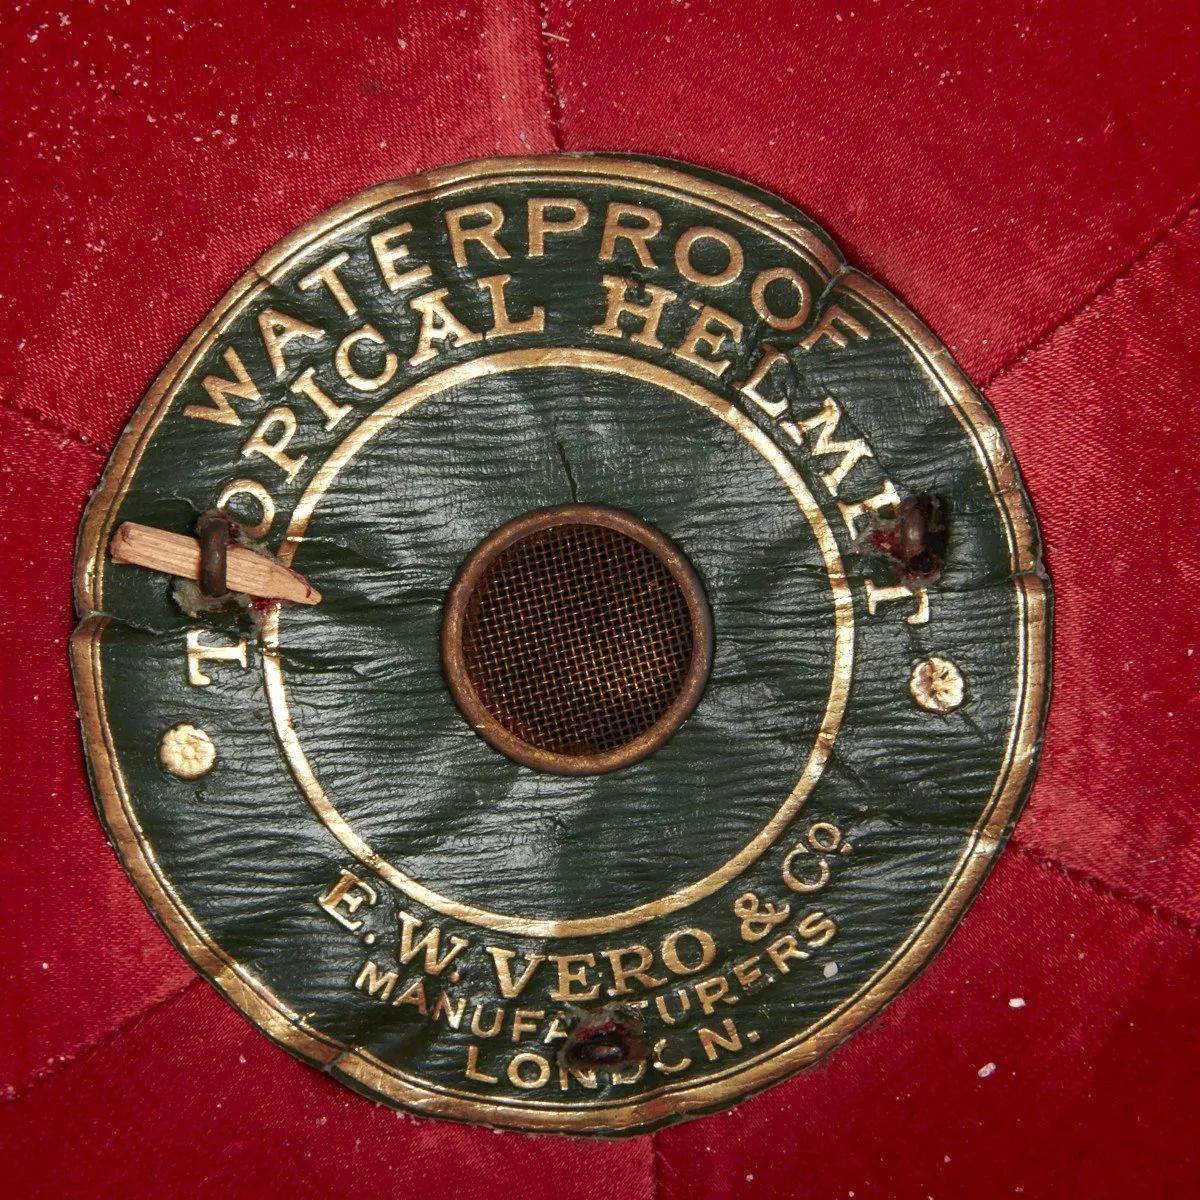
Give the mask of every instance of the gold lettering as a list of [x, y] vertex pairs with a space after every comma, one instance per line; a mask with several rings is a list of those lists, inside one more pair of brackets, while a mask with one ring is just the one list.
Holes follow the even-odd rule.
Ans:
[[489, 1038], [498, 1035], [502, 1027], [506, 1010], [502, 1007], [497, 1008], [494, 1021], [486, 1032], [482, 1029], [481, 1017], [484, 1010], [483, 1005], [477, 1004], [474, 1009], [471, 1024], [471, 1031], [476, 1037]]
[[303, 396], [311, 401], [325, 419], [325, 430], [330, 431], [347, 415], [353, 410], [351, 405], [338, 405], [327, 396], [315, 380], [315, 369], [310, 367], [292, 384], [289, 390], [294, 394]]
[[611, 1070], [610, 1075], [611, 1083], [615, 1085], [633, 1085], [642, 1079], [646, 1072], [647, 1062], [643, 1059], [635, 1063], [629, 1064], [617, 1070]]
[[[684, 928], [672, 932], [664, 939], [661, 949], [662, 959], [669, 970], [678, 975], [682, 974], [687, 975], [697, 973], [709, 965], [716, 956], [716, 948], [714, 940], [710, 934], [700, 928]], [[684, 938], [688, 938], [696, 942], [699, 949], [699, 961], [693, 965], [688, 965], [683, 962], [678, 952], [679, 941]]]
[[668, 1043], [667, 1038], [661, 1038], [654, 1045], [653, 1049], [652, 1064], [655, 1070], [665, 1074], [675, 1074], [688, 1068], [692, 1063], [692, 1059], [686, 1056], [672, 1063], [668, 1063], [663, 1056]]
[[742, 1043], [740, 1035], [733, 1020], [726, 1017], [723, 1022], [725, 1037], [709, 1027], [702, 1026], [697, 1028], [697, 1036], [706, 1055], [710, 1061], [715, 1061], [718, 1057], [718, 1047], [730, 1051], [737, 1051], [742, 1049]]
[[[673, 352], [675, 356], [695, 366], [702, 368], [719, 378], [731, 364], [729, 360], [712, 357], [719, 353], [731, 337], [733, 346], [740, 340], [743, 327], [739, 321], [715, 308], [690, 300], [689, 305], [698, 311], [698, 315], [682, 344]], [[707, 351], [704, 355], [700, 354], [701, 347]]]
[[350, 353], [354, 346], [362, 342], [368, 342], [382, 346], [386, 345], [385, 339], [374, 327], [367, 325], [352, 332], [342, 340], [335, 355], [335, 368], [343, 380], [358, 391], [367, 392], [377, 391], [391, 380], [397, 371], [399, 362], [397, 355], [389, 348], [386, 352], [382, 369], [376, 376], [364, 376], [358, 373], [351, 362]]
[[570, 1079], [573, 1078], [587, 1088], [594, 1089], [600, 1085], [595, 1069], [587, 1069], [572, 1063], [559, 1063], [559, 1082], [560, 1090], [568, 1091]]
[[666, 1002], [668, 996], [664, 993], [656, 997], [656, 1007], [662, 1020], [669, 1025], [677, 1025], [682, 1021], [685, 1014], [690, 1011], [691, 1005], [690, 997], [685, 989], [681, 988], [674, 993], [679, 1000], [680, 1008], [678, 1017], [672, 1017], [669, 1012], [669, 1008]]
[[657, 331], [665, 306], [676, 298], [676, 294], [667, 289], [650, 284], [642, 284], [642, 291], [649, 294], [650, 299], [643, 302], [628, 297], [633, 289], [623, 277], [605, 275], [602, 281], [607, 293], [607, 311], [604, 321], [592, 327], [594, 333], [619, 339], [624, 337], [619, 318], [624, 314], [640, 322], [639, 329], [630, 335], [633, 342], [652, 348], [662, 348], [662, 343], [658, 340]]
[[[350, 871], [342, 868], [339, 879], [326, 894], [317, 899], [318, 906], [346, 929], [355, 932], [362, 927], [364, 921], [351, 919], [364, 903], [371, 907], [379, 901], [376, 889]], [[339, 910], [339, 906], [344, 906], [350, 915], [343, 915]]]
[[406, 222], [371, 236], [371, 246], [382, 277], [389, 290], [393, 292], [407, 289], [429, 278], [432, 274], [430, 266], [423, 266], [401, 273], [397, 272], [394, 264], [410, 257], [410, 250], [400, 240], [412, 232], [412, 225]]
[[837, 926], [835, 921], [819, 910], [805, 916], [797, 925], [797, 930], [809, 945], [818, 948], [828, 943], [836, 935]]
[[441, 929], [433, 925], [419, 940], [414, 940], [414, 934], [424, 923], [405, 911], [401, 910], [398, 915], [401, 925], [401, 945], [397, 955], [401, 964], [406, 965], [423, 951], [423, 970], [425, 974], [440, 975], [470, 944], [469, 940], [450, 934], [450, 948], [443, 957], [439, 957], [441, 942]]
[[748, 988], [762, 976], [762, 970], [755, 965], [761, 960], [761, 955], [755, 955], [740, 961], [734, 965], [733, 972], [738, 981], [744, 988]]
[[[496, 261], [510, 258], [509, 252], [496, 240], [496, 233], [502, 228], [505, 218], [500, 206], [493, 202], [484, 202], [447, 211], [445, 220], [456, 264], [460, 267], [467, 267], [466, 246], [468, 242], [476, 242]], [[483, 217], [483, 222], [467, 227], [465, 222]]]
[[517, 997], [527, 985], [537, 967], [546, 960], [544, 955], [536, 953], [530, 956], [524, 969], [515, 981], [512, 972], [511, 963], [518, 956], [515, 950], [485, 945], [484, 950], [492, 957], [500, 993], [503, 998], [510, 999]]
[[[709, 226], [695, 226], [682, 233], [675, 247], [675, 265], [680, 274], [690, 282], [716, 288], [724, 287], [736, 280], [744, 267], [744, 252], [734, 237], [726, 232]], [[711, 240], [720, 243], [727, 253], [727, 263], [725, 269], [715, 274], [700, 272], [691, 262], [691, 252], [695, 244], [703, 240]]]
[[[831, 876], [831, 870], [828, 859], [825, 855], [820, 855], [815, 858], [809, 858], [810, 848], [803, 843], [797, 843], [783, 860], [781, 871], [783, 882], [792, 891], [805, 894], [820, 891], [827, 885]], [[816, 867], [816, 877], [812, 879], [802, 878], [796, 874], [793, 864], [799, 860], [802, 869], [815, 862]]]
[[259, 505], [261, 510], [261, 519], [255, 525], [242, 525], [243, 531], [249, 538], [262, 538], [268, 533], [273, 523], [276, 511], [274, 501], [264, 486], [256, 481], [248, 479], [240, 479], [228, 485], [219, 496], [216, 506], [219, 509], [226, 509], [230, 501], [235, 497], [243, 494], [251, 496]]
[[558, 981], [557, 988], [551, 992], [551, 999], [562, 1001], [583, 1001], [595, 999], [600, 994], [600, 983], [588, 987], [587, 969], [595, 966], [596, 960], [592, 953], [585, 954], [551, 955], [550, 960], [555, 963], [558, 973]]
[[204, 646], [199, 639], [207, 631], [201, 628], [192, 628], [187, 631], [186, 642], [188, 669], [188, 681], [191, 686], [206, 687], [212, 684], [212, 678], [202, 670], [202, 663], [208, 660], [224, 662], [237, 662], [244, 671], [248, 666], [248, 651], [246, 638], [242, 638], [233, 646]]
[[804, 960], [810, 957], [808, 951], [801, 949], [797, 940], [792, 934], [785, 934], [766, 948], [766, 953], [781, 973], [785, 975], [790, 973], [790, 967], [787, 962], [792, 959]]
[[493, 326], [483, 335], [488, 339], [540, 332], [545, 328], [545, 309], [540, 306], [532, 306], [530, 318], [515, 322], [511, 320], [507, 305], [505, 290], [512, 277], [505, 274], [476, 279], [476, 286], [487, 293], [490, 298], [493, 316]]
[[373, 997], [377, 997], [386, 1003], [398, 981], [398, 974], [394, 971], [389, 971], [381, 975], [375, 962], [368, 959], [364, 964], [355, 982], [355, 987]]
[[481, 341], [481, 335], [472, 331], [448, 310], [443, 301], [449, 289], [442, 288], [412, 299], [408, 306], [421, 317], [421, 324], [416, 352], [408, 359], [410, 366], [417, 366], [435, 357], [440, 352], [432, 346], [435, 341], [442, 347], [451, 339], [450, 344], [457, 347], [475, 343]]
[[[774, 329], [785, 332], [799, 328], [807, 318], [811, 307], [811, 292], [805, 280], [791, 268], [779, 267], [765, 270], [757, 275], [751, 286], [751, 301], [757, 315]], [[796, 296], [796, 310], [790, 316], [777, 313], [770, 306], [767, 299], [767, 287], [776, 282], [784, 282], [790, 285]]]
[[460, 1028], [466, 1005], [466, 1000], [463, 996], [452, 1001], [448, 992], [443, 990], [439, 995], [430, 1014], [432, 1021], [444, 1018], [449, 1027], [456, 1030]]
[[428, 1015], [427, 1000], [423, 981], [417, 980], [412, 984], [392, 1002], [392, 1006], [409, 1005], [413, 1006], [423, 1015]]
[[876, 495], [849, 505], [838, 499], [838, 506], [849, 533], [851, 540], [857, 540], [860, 531], [856, 527], [856, 522], [869, 513], [877, 513], [880, 509], [898, 504], [900, 499], [890, 480], [885, 478], [881, 489]]
[[472, 1044], [468, 1046], [467, 1057], [467, 1065], [465, 1071], [465, 1077], [474, 1081], [489, 1083], [498, 1083], [498, 1077], [489, 1075], [479, 1070], [478, 1057], [478, 1047]]
[[[278, 406], [268, 411], [242, 448], [241, 455], [247, 458], [257, 454], [267, 459], [284, 472], [288, 482], [292, 482], [307, 461], [307, 454], [296, 457], [285, 452], [297, 430], [297, 420], [291, 408], [284, 406]], [[274, 442], [267, 437], [276, 427], [283, 431]]]
[[[529, 257], [544, 257], [546, 236], [574, 232], [583, 229], [589, 218], [589, 212], [583, 201], [569, 197], [554, 197], [550, 198], [529, 198], [528, 203], [528, 229]], [[553, 212], [565, 212], [570, 214], [565, 221], [551, 221], [548, 214]]]
[[786, 397], [775, 400], [770, 400], [762, 395], [758, 389], [774, 366], [787, 363], [786, 356], [774, 348], [767, 346], [754, 370], [744, 383], [739, 386], [739, 391], [755, 403], [772, 419], [778, 419], [787, 409], [788, 403]]
[[235, 397], [252, 402], [261, 401], [261, 395], [234, 348], [229, 346], [224, 352], [223, 359], [235, 378], [232, 380], [213, 375], [205, 376], [201, 383], [210, 400], [210, 405], [190, 404], [185, 407], [183, 416], [237, 427], [242, 424], [241, 418], [230, 403], [228, 397]]
[[728, 980], [722, 975], [718, 975], [695, 984], [695, 991], [704, 1015], [712, 1015], [717, 1002], [722, 1002], [726, 1004], [735, 1004], [739, 998], [730, 992]]
[[545, 1035], [542, 1040], [544, 1044], [549, 1045], [552, 1041], [568, 1039], [569, 1034], [567, 1029], [563, 1028], [560, 1022], [560, 1018], [556, 1016], [551, 1019], [550, 1024]]
[[262, 338], [277, 379], [283, 377], [287, 370], [284, 354], [285, 347], [297, 339], [320, 340], [325, 336], [325, 330], [273, 309], [266, 309], [259, 316], [258, 321]]
[[836, 304], [832, 304], [824, 312], [812, 330], [799, 344], [802, 350], [810, 352], [822, 337], [826, 337], [840, 349], [844, 349], [849, 342], [842, 330], [852, 334], [861, 340], [869, 340], [869, 331], [865, 326]]
[[519, 1043], [523, 1038], [525, 1034], [535, 1033], [537, 1028], [537, 1022], [545, 1017], [544, 1010], [531, 1010], [517, 1009], [514, 1015], [511, 1034], [513, 1043]]
[[[646, 243], [661, 232], [663, 220], [658, 212], [650, 208], [636, 205], [610, 202], [607, 209], [599, 257], [599, 261], [613, 261], [616, 242], [622, 240], [627, 241], [633, 248], [642, 267], [653, 269], [656, 265]], [[640, 224], [629, 225], [629, 219]]]
[[910, 587], [903, 584], [887, 587], [877, 587], [869, 577], [864, 580], [869, 615], [876, 616], [879, 604], [906, 599], [915, 601], [916, 609], [905, 617], [907, 624], [916, 625], [928, 623], [930, 615], [930, 606], [926, 587]]
[[349, 261], [350, 255], [346, 252], [341, 252], [298, 281], [298, 289], [309, 292], [324, 284], [346, 315], [353, 317], [358, 313], [357, 307], [337, 274], [338, 269]]
[[[648, 973], [653, 961], [653, 952], [643, 944], [631, 946], [602, 952], [609, 959], [613, 975], [613, 986], [609, 988], [609, 995], [629, 994], [632, 990], [628, 982], [630, 978], [636, 979], [646, 990], [664, 985], [668, 980], [658, 978]], [[631, 966], [625, 965], [624, 960], [632, 956], [637, 962]]]
[[838, 441], [835, 436], [842, 414], [840, 407], [832, 397], [826, 397], [822, 409], [815, 415], [798, 422], [781, 422], [781, 426], [790, 437], [799, 444], [803, 444], [804, 435], [817, 429], [817, 439], [811, 450], [813, 457], [840, 455], [842, 460], [832, 469], [821, 474], [822, 481], [834, 497], [838, 496], [838, 491], [847, 474], [861, 459], [873, 457], [872, 451], [863, 439], [857, 438], [847, 441]]

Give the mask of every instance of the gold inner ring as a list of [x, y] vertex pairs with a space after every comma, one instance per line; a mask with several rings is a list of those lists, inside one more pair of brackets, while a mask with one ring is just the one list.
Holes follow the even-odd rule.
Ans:
[[638, 379], [683, 398], [722, 420], [756, 449], [782, 479], [817, 541], [829, 586], [835, 638], [829, 697], [805, 766], [797, 782], [753, 838], [715, 870], [667, 895], [619, 911], [578, 918], [546, 918], [495, 912], [446, 896], [424, 885], [378, 853], [344, 817], [321, 784], [292, 722], [280, 654], [280, 610], [274, 608], [262, 622], [264, 680], [277, 735], [296, 782], [325, 827], [360, 861], [410, 898], [443, 914], [485, 928], [521, 936], [548, 938], [586, 936], [627, 928], [687, 908], [737, 877], [770, 849], [798, 815], [825, 768], [847, 706], [855, 647], [853, 599], [832, 528], [793, 464], [766, 433], [728, 401], [696, 383], [656, 365], [608, 351], [577, 348], [540, 348], [496, 353], [450, 367], [394, 396], [364, 419], [324, 463], [297, 504], [278, 556], [290, 566], [322, 497], [357, 454], [390, 423], [433, 396], [443, 394], [476, 379], [516, 371], [561, 367], [582, 369]]
[[494, 531], [470, 554], [448, 596], [442, 628], [442, 657], [450, 690], [470, 725], [494, 748], [522, 765], [559, 774], [597, 774], [629, 765], [660, 747], [679, 729], [700, 698], [712, 659], [712, 618], [699, 581], [683, 554], [660, 532], [629, 514], [596, 505], [572, 505], [527, 514]]

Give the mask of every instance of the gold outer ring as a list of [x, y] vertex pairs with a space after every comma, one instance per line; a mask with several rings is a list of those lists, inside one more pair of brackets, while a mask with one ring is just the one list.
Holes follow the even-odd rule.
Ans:
[[853, 995], [791, 1038], [695, 1083], [668, 1083], [633, 1100], [615, 1099], [577, 1108], [518, 1098], [496, 1100], [429, 1082], [316, 1028], [213, 941], [167, 880], [136, 817], [111, 739], [104, 699], [100, 646], [108, 618], [101, 613], [106, 547], [111, 528], [146, 446], [201, 352], [235, 320], [243, 305], [282, 276], [291, 260], [321, 238], [444, 192], [458, 192], [486, 181], [529, 180], [551, 183], [574, 175], [642, 182], [738, 216], [806, 256], [827, 279], [841, 268], [840, 259], [806, 229], [762, 202], [657, 163], [611, 158], [585, 160], [561, 157], [478, 160], [370, 189], [311, 221], [274, 247], [231, 289], [160, 374], [122, 436], [84, 518], [76, 563], [75, 596], [82, 621], [71, 637], [72, 665], [79, 696], [82, 728], [102, 816], [125, 868], [168, 933], [204, 976], [273, 1041], [307, 1061], [418, 1112], [521, 1130], [564, 1133], [630, 1132], [721, 1107], [781, 1080], [823, 1056], [875, 1015], [919, 972], [952, 929], [987, 873], [1016, 805], [1030, 781], [1050, 685], [1050, 605], [1037, 557], [1038, 537], [1013, 458], [989, 406], [926, 326], [883, 288], [851, 268], [842, 272], [839, 284], [896, 332], [961, 424], [987, 477], [992, 497], [1005, 525], [1020, 631], [1011, 736], [993, 791], [945, 884], [903, 943]]
[[[605, 506], [576, 504], [526, 514], [494, 530], [467, 557], [446, 599], [440, 639], [446, 679], [452, 695], [471, 727], [493, 748], [522, 765], [556, 774], [589, 775], [605, 773], [636, 763], [671, 739], [697, 705], [708, 677], [713, 653], [712, 617], [700, 581], [688, 560], [664, 534], [633, 516]], [[619, 747], [603, 753], [571, 755], [541, 749], [510, 732], [483, 703], [473, 683], [464, 658], [464, 625], [469, 602], [489, 566], [507, 549], [535, 533], [566, 525], [593, 525], [619, 532], [649, 550], [667, 569], [685, 598], [693, 639], [692, 654], [682, 686], [666, 712], [648, 729]]]

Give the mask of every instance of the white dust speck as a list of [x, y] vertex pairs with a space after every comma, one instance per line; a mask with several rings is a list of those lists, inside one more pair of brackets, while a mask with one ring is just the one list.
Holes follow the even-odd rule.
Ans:
[[824, 966], [823, 971], [823, 976], [828, 979], [835, 977], [838, 972], [838, 967], [837, 963], [831, 961]]
[[1026, 1001], [1021, 997], [1015, 997], [1008, 1000], [1009, 1007], [1015, 1009], [1019, 1009], [1026, 1006]]
[[997, 1068], [995, 1062], [989, 1062], [979, 1069], [978, 1074], [980, 1078], [986, 1078], [990, 1076], [995, 1072]]

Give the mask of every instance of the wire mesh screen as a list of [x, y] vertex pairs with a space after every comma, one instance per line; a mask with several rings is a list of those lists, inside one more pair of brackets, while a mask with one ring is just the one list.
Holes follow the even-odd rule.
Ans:
[[464, 667], [481, 703], [499, 724], [529, 745], [558, 754], [579, 756], [613, 751], [633, 740], [660, 720], [682, 690], [692, 658], [694, 637], [686, 596], [666, 565], [652, 551], [624, 533], [598, 524], [565, 524], [536, 532], [506, 548], [485, 570], [466, 605], [463, 638]]

